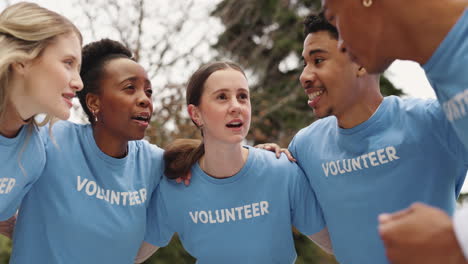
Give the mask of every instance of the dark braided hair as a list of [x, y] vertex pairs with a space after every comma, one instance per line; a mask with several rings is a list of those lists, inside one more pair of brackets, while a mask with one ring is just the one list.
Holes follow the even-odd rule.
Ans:
[[127, 58], [133, 60], [131, 51], [121, 43], [110, 39], [104, 39], [87, 44], [83, 49], [82, 54], [82, 64], [80, 74], [84, 86], [82, 90], [77, 93], [80, 103], [90, 122], [94, 123], [93, 115], [88, 108], [86, 101], [86, 97], [88, 93], [99, 94], [100, 92], [100, 81], [103, 76], [105, 67], [108, 62], [114, 59], [121, 58]]

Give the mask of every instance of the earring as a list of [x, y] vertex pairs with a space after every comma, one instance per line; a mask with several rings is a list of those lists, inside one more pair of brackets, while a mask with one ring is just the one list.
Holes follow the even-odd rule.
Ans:
[[92, 112], [94, 118], [94, 122], [97, 123], [98, 122], [98, 118], [97, 115], [93, 109]]
[[368, 7], [372, 6], [373, 2], [372, 0], [363, 0], [362, 3], [364, 7]]

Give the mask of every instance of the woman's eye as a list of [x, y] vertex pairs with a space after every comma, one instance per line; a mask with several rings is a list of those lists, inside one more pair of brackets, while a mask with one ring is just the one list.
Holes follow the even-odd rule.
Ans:
[[239, 95], [239, 98], [242, 99], [248, 99], [249, 98], [248, 94], [244, 93], [243, 93]]

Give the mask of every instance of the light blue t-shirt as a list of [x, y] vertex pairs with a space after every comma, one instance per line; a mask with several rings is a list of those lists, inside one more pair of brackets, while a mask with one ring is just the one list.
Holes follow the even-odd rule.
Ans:
[[248, 147], [249, 153], [245, 166], [235, 175], [224, 179], [217, 179], [209, 176], [202, 171], [197, 163], [192, 168], [191, 184], [187, 187], [166, 178], [162, 180], [157, 192], [153, 197], [148, 211], [147, 242], [160, 247], [167, 245], [174, 232], [178, 233], [184, 248], [202, 264], [215, 263], [232, 264], [267, 263], [293, 263], [296, 257], [291, 228], [293, 224], [301, 232], [308, 235], [318, 232], [325, 227], [321, 210], [305, 176], [297, 165], [288, 161], [284, 155], [278, 160], [272, 152]]
[[451, 123], [463, 143], [468, 149], [468, 76], [467, 72], [468, 64], [468, 11], [467, 9], [456, 24], [451, 30], [427, 63], [423, 67], [441, 105], [442, 105], [447, 118]]
[[120, 160], [109, 156], [99, 149], [94, 139], [91, 125], [79, 125], [63, 121], [53, 125], [53, 135], [56, 145], [49, 139], [46, 143], [47, 162], [42, 175], [25, 197], [20, 209], [14, 234], [13, 247], [10, 263], [27, 264], [33, 263], [62, 264], [120, 263], [125, 264], [133, 263], [134, 259], [144, 237], [146, 225], [146, 211], [152, 194], [162, 176], [162, 150], [144, 141], [132, 141], [128, 143], [128, 155]]
[[378, 233], [378, 214], [386, 212], [392, 212], [406, 208], [414, 202], [419, 201], [441, 208], [451, 215], [454, 211], [456, 200], [466, 175], [468, 160], [468, 154], [445, 117], [438, 102], [434, 100], [404, 99], [392, 96], [385, 98], [373, 116], [365, 122], [351, 129], [343, 129], [339, 128], [335, 117], [324, 118], [301, 130], [288, 147], [311, 182], [323, 211], [332, 242], [335, 256], [342, 263], [377, 264], [388, 263], [382, 242]]
[[37, 129], [32, 125], [24, 125], [21, 129], [16, 137], [12, 138], [7, 138], [0, 135], [0, 162], [1, 166], [0, 179], [0, 221], [6, 220], [14, 215], [26, 193], [28, 192], [32, 185], [39, 177], [44, 167], [46, 160], [45, 149]]

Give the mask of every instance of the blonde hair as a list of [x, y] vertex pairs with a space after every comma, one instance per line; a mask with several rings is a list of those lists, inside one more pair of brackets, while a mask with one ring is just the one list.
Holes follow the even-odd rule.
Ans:
[[[22, 2], [7, 7], [0, 15], [0, 120], [4, 117], [4, 110], [10, 91], [8, 90], [11, 77], [11, 67], [13, 63], [24, 61], [32, 60], [40, 57], [45, 48], [56, 40], [56, 37], [64, 34], [75, 33], [82, 44], [82, 36], [80, 32], [74, 24], [64, 16], [33, 3], [26, 2]], [[47, 115], [43, 122], [37, 124], [34, 117], [27, 121], [35, 125], [45, 125], [54, 119], [54, 116]]]

